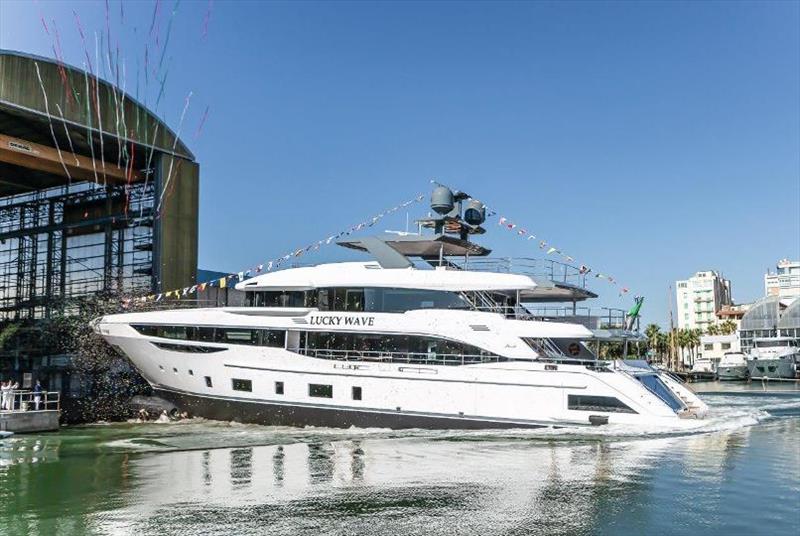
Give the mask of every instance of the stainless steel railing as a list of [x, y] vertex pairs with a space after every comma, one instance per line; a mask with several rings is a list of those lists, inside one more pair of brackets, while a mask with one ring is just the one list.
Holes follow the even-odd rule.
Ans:
[[537, 277], [543, 277], [556, 282], [568, 283], [586, 289], [586, 274], [578, 267], [550, 259], [519, 257], [521, 258], [507, 257], [486, 257], [470, 258], [463, 260], [453, 257], [449, 257], [448, 262], [464, 270], [506, 273], [512, 273]]
[[0, 411], [5, 412], [48, 411], [60, 411], [60, 392], [56, 391], [43, 391], [39, 393], [27, 390], [5, 390], [0, 393]]
[[427, 353], [357, 350], [343, 350], [296, 348], [287, 348], [292, 352], [311, 357], [341, 361], [351, 361], [389, 363], [399, 363], [429, 365], [463, 365], [504, 361], [509, 358], [495, 355], [467, 354], [447, 354], [432, 352]]

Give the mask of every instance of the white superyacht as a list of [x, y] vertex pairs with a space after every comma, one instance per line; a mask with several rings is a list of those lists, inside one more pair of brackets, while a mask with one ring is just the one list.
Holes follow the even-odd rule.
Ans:
[[332, 263], [274, 271], [238, 283], [235, 288], [246, 292], [248, 306], [186, 309], [109, 315], [94, 321], [95, 330], [132, 361], [157, 394], [197, 417], [274, 425], [409, 428], [505, 428], [615, 424], [671, 427], [705, 415], [709, 408], [685, 385], [643, 363], [601, 362], [591, 349], [602, 341], [638, 336], [629, 329], [591, 329], [570, 316], [558, 318], [534, 312], [533, 305], [560, 302], [575, 302], [597, 297], [584, 286], [526, 274], [526, 262], [494, 264], [486, 257], [491, 251], [469, 240], [471, 235], [484, 233], [485, 208], [465, 194], [440, 187], [434, 190], [431, 206], [438, 215], [420, 222], [434, 233], [341, 241], [342, 246], [370, 253], [374, 261]]

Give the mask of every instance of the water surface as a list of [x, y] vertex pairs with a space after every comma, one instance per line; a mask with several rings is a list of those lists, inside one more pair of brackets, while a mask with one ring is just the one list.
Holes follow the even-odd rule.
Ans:
[[800, 530], [800, 392], [795, 385], [696, 384], [715, 415], [690, 430], [632, 432], [608, 426], [589, 429], [491, 432], [304, 429], [254, 426], [194, 419], [177, 423], [105, 424], [64, 428], [58, 433], [14, 437], [0, 442], [0, 534], [134, 534], [138, 535], [195, 534], [512, 534], [709, 534], [798, 534]]

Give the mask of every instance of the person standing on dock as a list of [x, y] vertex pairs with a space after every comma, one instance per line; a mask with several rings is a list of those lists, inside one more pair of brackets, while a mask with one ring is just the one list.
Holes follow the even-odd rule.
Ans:
[[39, 411], [42, 395], [42, 388], [41, 384], [39, 380], [37, 380], [33, 390], [34, 394], [34, 406], [36, 411]]
[[9, 381], [0, 383], [0, 399], [2, 410], [9, 410], [11, 396], [10, 392], [12, 383], [10, 379]]
[[15, 411], [15, 406], [14, 391], [19, 388], [19, 383], [13, 380], [9, 380], [8, 401], [8, 410]]

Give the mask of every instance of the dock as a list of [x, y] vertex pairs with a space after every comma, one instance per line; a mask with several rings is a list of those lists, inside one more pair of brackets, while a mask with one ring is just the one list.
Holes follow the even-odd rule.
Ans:
[[0, 432], [11, 432], [16, 434], [58, 431], [61, 411], [59, 392], [42, 392], [37, 403], [36, 394], [32, 391], [12, 391], [3, 394], [0, 412]]
[[672, 374], [679, 377], [684, 381], [689, 383], [707, 381], [713, 381], [717, 379], [716, 373], [712, 372], [690, 371], [668, 371]]

